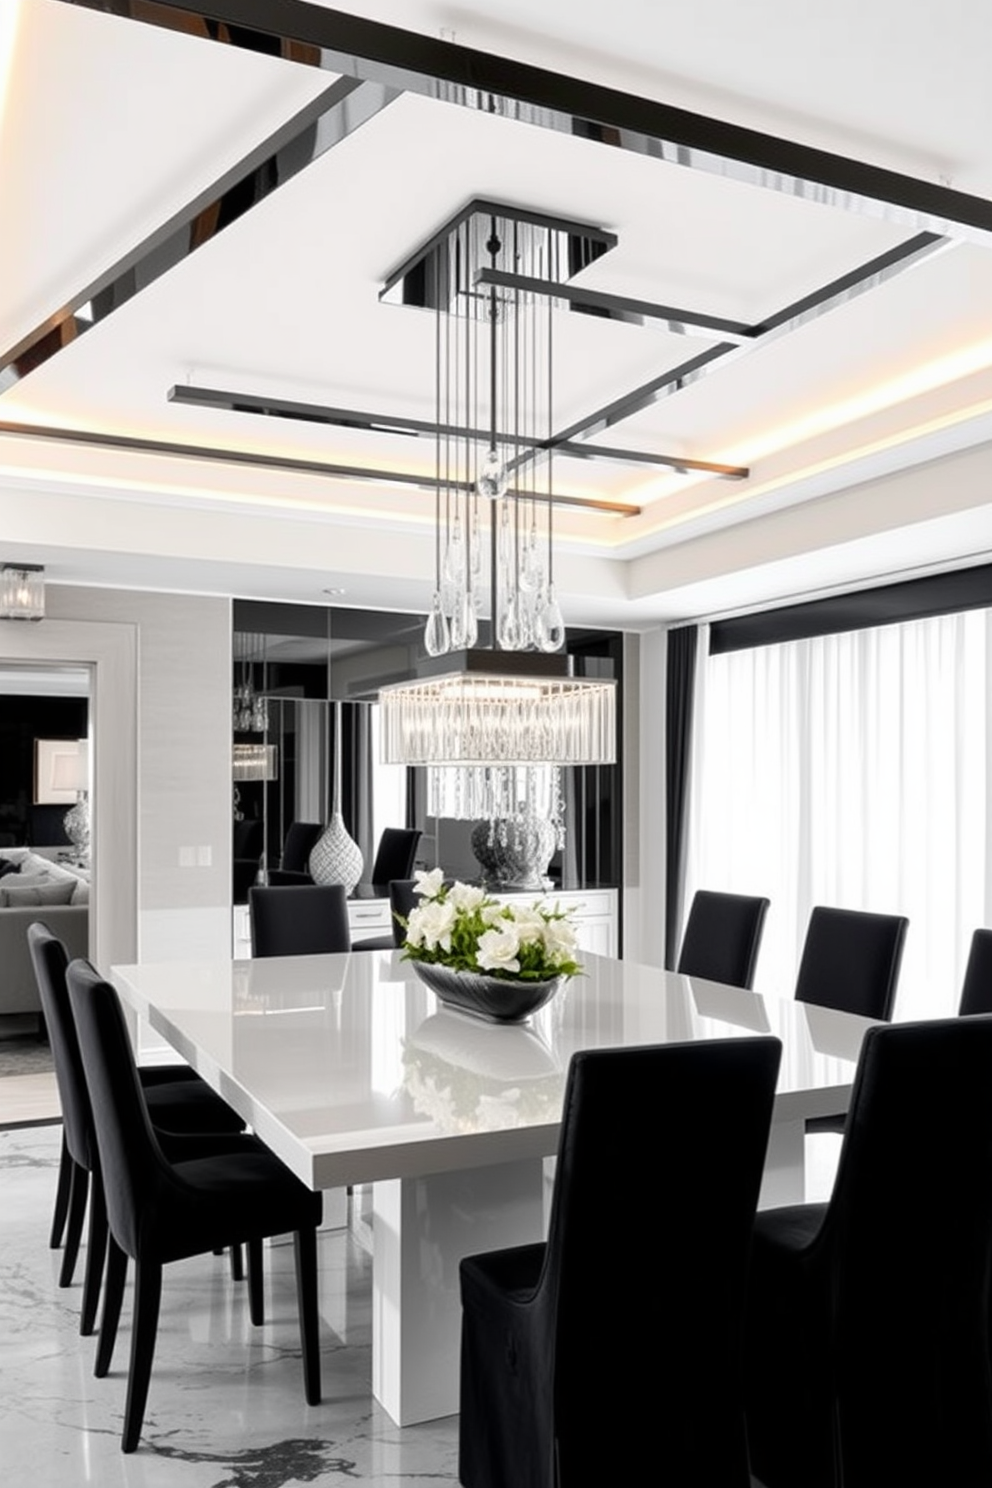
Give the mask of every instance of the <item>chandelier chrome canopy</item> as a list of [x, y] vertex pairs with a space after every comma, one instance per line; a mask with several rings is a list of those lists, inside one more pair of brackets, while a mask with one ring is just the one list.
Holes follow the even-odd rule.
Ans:
[[[381, 297], [433, 311], [435, 332], [435, 588], [423, 636], [428, 660], [417, 677], [381, 691], [383, 759], [387, 762], [484, 768], [612, 762], [615, 757], [615, 684], [571, 677], [565, 651], [565, 626], [554, 586], [554, 327], [557, 288], [617, 241], [603, 230], [488, 202], [474, 201], [389, 279]], [[489, 647], [478, 647], [487, 611]]]

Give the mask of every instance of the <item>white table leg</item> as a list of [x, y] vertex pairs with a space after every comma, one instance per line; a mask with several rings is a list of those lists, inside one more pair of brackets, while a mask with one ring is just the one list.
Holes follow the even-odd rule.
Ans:
[[759, 1202], [759, 1209], [798, 1204], [805, 1202], [805, 1121], [800, 1120], [773, 1120], [771, 1129]]
[[402, 1427], [457, 1412], [461, 1313], [457, 1265], [463, 1256], [542, 1239], [543, 1163], [538, 1159], [411, 1179], [376, 1182], [373, 1189], [373, 1392], [395, 1422]]

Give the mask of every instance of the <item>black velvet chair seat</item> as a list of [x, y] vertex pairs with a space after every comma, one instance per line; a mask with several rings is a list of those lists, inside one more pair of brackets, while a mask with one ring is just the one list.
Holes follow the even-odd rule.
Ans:
[[748, 1424], [753, 1471], [766, 1488], [982, 1488], [992, 1483], [992, 1368], [990, 1364], [989, 1311], [992, 1263], [992, 1017], [970, 1017], [872, 1028], [865, 1036], [831, 1203], [766, 1211], [756, 1217], [752, 1252], [747, 1343]]
[[[136, 1261], [134, 1314], [122, 1451], [134, 1451], [141, 1433], [156, 1336], [164, 1263], [245, 1242], [257, 1254], [262, 1238], [293, 1231], [306, 1399], [310, 1405], [320, 1402], [317, 1299], [316, 1230], [321, 1218], [322, 1196], [309, 1190], [256, 1141], [230, 1138], [230, 1150], [177, 1161], [169, 1159], [148, 1118], [124, 1020], [115, 992], [85, 960], [71, 962], [66, 977], [93, 1117], [111, 1235], [97, 1373], [106, 1373], [117, 1330], [128, 1256]], [[193, 1138], [175, 1137], [173, 1152]], [[252, 1266], [250, 1275], [260, 1278], [260, 1267]]]
[[[781, 1047], [777, 1039], [759, 1038], [580, 1053], [572, 1057], [566, 1090], [548, 1242], [465, 1258], [460, 1267], [463, 1307], [459, 1476], [464, 1488], [560, 1488], [668, 1483], [683, 1488], [750, 1488], [741, 1373], [741, 1349], [750, 1233], [759, 1191]], [[617, 1254], [604, 1225], [604, 1193], [628, 1196], [634, 1217]]]

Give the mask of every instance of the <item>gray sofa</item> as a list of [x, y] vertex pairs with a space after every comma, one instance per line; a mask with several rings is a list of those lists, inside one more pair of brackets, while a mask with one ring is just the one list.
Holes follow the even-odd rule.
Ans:
[[[88, 955], [89, 920], [88, 885], [69, 869], [22, 849], [1, 849], [0, 858], [18, 862], [20, 873], [0, 876], [0, 1015], [40, 1013], [40, 1004], [27, 944], [27, 929], [32, 922], [41, 920], [66, 944], [70, 957]], [[6, 905], [4, 889], [14, 887], [22, 891], [37, 883], [40, 888], [68, 880], [73, 882], [73, 902]]]

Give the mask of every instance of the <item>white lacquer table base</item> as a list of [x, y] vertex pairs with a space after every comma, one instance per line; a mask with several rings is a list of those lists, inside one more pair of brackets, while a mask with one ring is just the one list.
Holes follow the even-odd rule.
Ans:
[[402, 1427], [458, 1411], [460, 1322], [459, 1261], [466, 1255], [541, 1240], [543, 1231], [543, 1165], [541, 1158], [471, 1170], [375, 1183], [373, 1189], [373, 1392], [395, 1422]]

